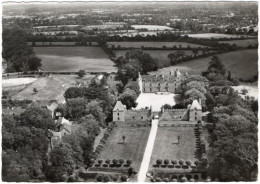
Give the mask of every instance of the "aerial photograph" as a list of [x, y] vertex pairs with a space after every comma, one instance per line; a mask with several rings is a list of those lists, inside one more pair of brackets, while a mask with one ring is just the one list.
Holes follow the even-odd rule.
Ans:
[[135, 182], [256, 182], [258, 178], [258, 1], [91, 1], [9, 1], [5, 0], [1, 3], [2, 9], [2, 84], [1, 117], [2, 143], [1, 182], [29, 182], [33, 183], [46, 182], [110, 182], [114, 183]]

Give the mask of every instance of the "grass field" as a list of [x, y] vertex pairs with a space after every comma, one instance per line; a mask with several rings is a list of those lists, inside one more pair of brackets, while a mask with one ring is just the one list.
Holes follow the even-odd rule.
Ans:
[[[158, 129], [155, 142], [153, 149], [152, 156], [150, 163], [150, 168], [151, 170], [153, 164], [155, 164], [157, 159], [162, 159], [162, 160], [166, 159], [171, 160], [179, 160], [183, 159], [185, 161], [187, 160], [194, 161], [196, 160], [195, 156], [195, 152], [196, 140], [194, 132], [194, 127], [158, 127]], [[178, 136], [180, 136], [180, 144], [174, 144], [178, 142]]]
[[[134, 167], [136, 171], [138, 171], [142, 161], [147, 141], [150, 131], [150, 127], [117, 127], [115, 128], [114, 128], [105, 145], [103, 150], [100, 155], [98, 159], [104, 159], [102, 160], [111, 159], [109, 160], [116, 159], [130, 159], [133, 161], [131, 165]], [[122, 138], [123, 134], [126, 137], [125, 142], [125, 144], [122, 144]]]
[[167, 26], [153, 25], [131, 25], [131, 27], [133, 27], [135, 29], [146, 29], [150, 31], [159, 30], [172, 30], [173, 28]]
[[82, 69], [88, 72], [112, 72], [116, 71], [114, 64], [109, 58], [107, 54], [99, 47], [35, 47], [34, 50], [38, 57], [42, 59], [42, 69], [45, 71], [67, 71], [76, 72]]
[[184, 42], [109, 42], [107, 43], [109, 47], [112, 47], [113, 44], [117, 49], [118, 44], [119, 45], [122, 47], [129, 48], [127, 47], [140, 48], [143, 46], [145, 47], [149, 47], [162, 48], [164, 46], [168, 47], [172, 47], [174, 46], [179, 47], [180, 44], [182, 47], [183, 48], [187, 48], [188, 44], [192, 48], [202, 47], [200, 48], [206, 47], [206, 46]]
[[[243, 50], [220, 54], [218, 56], [221, 58], [227, 69], [227, 70], [231, 71], [233, 77], [236, 77], [245, 79], [249, 79], [258, 74], [258, 56], [257, 49], [251, 49], [249, 50]], [[174, 66], [167, 67], [159, 70], [155, 72], [150, 72], [153, 74], [159, 73], [166, 72], [166, 73], [177, 68], [179, 68], [181, 72], [186, 71], [188, 71], [190, 75], [191, 74], [201, 74], [201, 72], [206, 70], [208, 66], [208, 64], [211, 59], [211, 57], [205, 57], [207, 58], [198, 59], [178, 64]]]
[[258, 44], [258, 40], [256, 39], [249, 39], [245, 40], [238, 40], [224, 41], [219, 41], [219, 43], [227, 43], [233, 45], [231, 44], [236, 44], [238, 46], [244, 47], [248, 47], [249, 45], [254, 46], [256, 46]]
[[5, 87], [9, 87], [23, 85], [29, 84], [37, 80], [37, 78], [32, 78], [26, 77], [28, 78], [19, 78], [3, 79], [2, 81], [2, 85], [3, 89]]
[[[246, 89], [248, 90], [248, 94], [247, 92], [246, 96], [255, 97], [253, 98], [258, 99], [258, 85], [257, 83], [249, 84], [251, 83], [246, 84], [248, 83], [242, 83], [238, 86], [233, 86], [233, 87], [236, 91], [237, 89], [240, 94], [242, 89]], [[239, 94], [243, 97], [245, 97], [245, 95]]]

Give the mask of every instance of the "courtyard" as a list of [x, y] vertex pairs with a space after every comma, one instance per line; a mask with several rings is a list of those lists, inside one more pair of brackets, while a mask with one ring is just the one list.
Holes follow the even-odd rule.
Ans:
[[136, 101], [138, 104], [136, 108], [134, 109], [140, 109], [148, 107], [152, 107], [152, 110], [155, 111], [160, 111], [162, 106], [165, 104], [168, 104], [172, 106], [181, 101], [180, 96], [172, 93], [167, 93], [169, 94], [163, 93], [164, 94], [158, 93], [159, 94], [153, 93], [141, 93], [137, 99], [137, 101]]

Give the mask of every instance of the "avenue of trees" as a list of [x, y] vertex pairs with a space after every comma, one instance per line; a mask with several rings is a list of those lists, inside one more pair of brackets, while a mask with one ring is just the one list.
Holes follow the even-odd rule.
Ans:
[[13, 26], [8, 28], [4, 28], [3, 31], [3, 52], [2, 54], [7, 63], [7, 71], [5, 72], [16, 72], [27, 71], [38, 70], [39, 67], [41, 67], [41, 59], [36, 56], [32, 48], [33, 47], [28, 46], [27, 44], [26, 33], [23, 29], [16, 25]]

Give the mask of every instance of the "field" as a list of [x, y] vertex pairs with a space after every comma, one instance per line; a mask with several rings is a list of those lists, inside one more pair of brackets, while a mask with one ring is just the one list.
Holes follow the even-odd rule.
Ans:
[[[159, 127], [157, 133], [155, 143], [153, 149], [152, 156], [150, 164], [150, 169], [155, 164], [157, 159], [162, 159], [162, 160], [166, 159], [171, 160], [179, 160], [183, 159], [185, 161], [187, 160], [194, 161], [196, 160], [195, 155], [196, 140], [194, 132], [194, 127]], [[178, 136], [180, 136], [180, 144], [176, 144], [178, 141]]]
[[150, 31], [159, 30], [172, 30], [173, 28], [166, 26], [152, 25], [131, 25], [131, 27], [133, 27], [135, 29], [146, 29]]
[[113, 72], [117, 69], [113, 66], [114, 64], [109, 58], [107, 54], [99, 47], [35, 47], [34, 50], [38, 57], [42, 59], [42, 70], [47, 71], [65, 71], [76, 72], [80, 70], [86, 70], [86, 72]]
[[[231, 71], [233, 77], [236, 77], [245, 79], [249, 79], [258, 74], [258, 56], [257, 49], [251, 49], [249, 50], [243, 50], [220, 54], [218, 56], [221, 58], [227, 69], [227, 70]], [[153, 74], [157, 73], [168, 72], [177, 68], [179, 68], [181, 72], [186, 71], [188, 71], [190, 75], [191, 74], [201, 74], [201, 72], [206, 70], [211, 57], [205, 57], [207, 58], [198, 59], [178, 64], [174, 66], [167, 67], [159, 70], [155, 72], [150, 72]]]
[[29, 84], [37, 80], [37, 78], [30, 78], [26, 77], [28, 78], [19, 78], [3, 79], [2, 82], [2, 86], [3, 88], [7, 87], [11, 87], [16, 86]]
[[206, 46], [184, 42], [109, 42], [107, 43], [109, 47], [112, 47], [112, 45], [115, 45], [116, 49], [119, 44], [122, 47], [129, 48], [127, 47], [139, 48], [143, 47], [141, 46], [148, 47], [162, 48], [164, 46], [173, 48], [172, 47], [174, 46], [179, 47], [180, 44], [183, 47], [181, 48], [186, 48], [189, 44], [191, 48], [202, 47], [200, 48], [206, 47]]
[[249, 45], [254, 46], [256, 46], [258, 44], [258, 40], [256, 39], [249, 39], [245, 40], [238, 40], [224, 41], [219, 41], [219, 43], [227, 43], [233, 45], [231, 44], [236, 44], [238, 46], [244, 47], [248, 47]]
[[152, 106], [153, 111], [160, 111], [162, 106], [165, 104], [170, 104], [172, 106], [176, 104], [175, 101], [175, 94], [166, 94], [162, 95], [153, 93], [141, 93], [138, 98], [136, 102], [138, 103], [137, 107], [134, 109], [139, 109], [147, 107], [151, 108], [150, 107]]
[[[130, 159], [133, 161], [131, 165], [137, 171], [138, 171], [142, 161], [147, 141], [150, 131], [150, 127], [115, 127], [104, 146], [104, 148], [99, 157], [99, 159], [104, 159], [102, 160], [111, 159], [109, 160], [116, 159]], [[125, 144], [122, 144], [122, 138], [123, 134], [126, 137], [125, 142]]]
[[[258, 87], [257, 83], [252, 84], [248, 83], [250, 84], [244, 83], [242, 83], [238, 86], [233, 86], [233, 87], [236, 91], [237, 89], [240, 94], [242, 89], [246, 89], [248, 90], [248, 94], [247, 92], [246, 96], [255, 97], [253, 98], [258, 99]], [[239, 94], [243, 97], [245, 97], [245, 95]]]
[[[197, 38], [209, 38], [207, 39], [214, 38], [233, 38], [242, 37], [238, 35], [223, 34], [219, 33], [203, 33], [199, 34], [184, 34], [190, 37]], [[250, 36], [244, 36], [243, 34], [243, 37], [247, 37], [250, 38]]]
[[[169, 54], [172, 53], [177, 52], [174, 50], [144, 50], [144, 52], [150, 53], [151, 57], [158, 59], [159, 63], [159, 66], [170, 66], [171, 64], [170, 59], [168, 57]], [[115, 51], [116, 55], [116, 57], [123, 56], [124, 56], [127, 51]], [[192, 55], [192, 51], [188, 50], [182, 50], [184, 51], [186, 55]], [[199, 54], [201, 54], [200, 51]]]
[[[75, 81], [76, 76], [64, 76], [60, 75], [58, 76], [52, 76], [40, 78], [36, 81], [21, 91], [16, 94], [17, 95], [12, 96], [12, 99], [19, 100], [27, 99], [30, 100], [47, 100], [45, 99], [52, 100], [57, 100], [61, 102], [65, 102], [63, 101], [65, 100], [63, 95], [67, 88], [71, 86], [72, 86]], [[38, 90], [38, 94], [34, 94], [33, 89], [35, 88]]]

